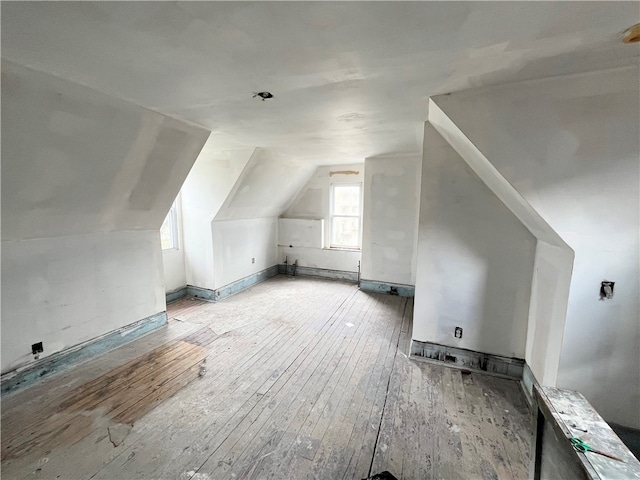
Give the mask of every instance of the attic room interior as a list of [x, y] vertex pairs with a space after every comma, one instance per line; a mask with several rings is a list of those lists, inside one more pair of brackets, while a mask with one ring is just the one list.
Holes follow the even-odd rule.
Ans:
[[1, 472], [5, 479], [400, 479], [639, 478], [640, 412], [640, 3], [636, 2], [2, 2], [1, 300]]

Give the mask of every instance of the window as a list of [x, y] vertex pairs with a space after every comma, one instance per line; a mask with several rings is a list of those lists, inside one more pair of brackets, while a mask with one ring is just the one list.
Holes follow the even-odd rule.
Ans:
[[344, 248], [360, 248], [361, 210], [361, 184], [345, 184], [337, 185], [333, 184], [331, 188], [331, 217], [330, 221], [331, 235], [331, 247]]
[[177, 207], [175, 202], [174, 202], [160, 229], [161, 245], [163, 250], [172, 249], [178, 249], [178, 239], [177, 216]]

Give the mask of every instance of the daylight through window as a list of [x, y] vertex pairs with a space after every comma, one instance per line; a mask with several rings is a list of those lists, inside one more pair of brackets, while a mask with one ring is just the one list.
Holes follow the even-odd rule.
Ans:
[[177, 218], [177, 210], [176, 203], [174, 202], [160, 229], [161, 245], [163, 250], [172, 249], [178, 249]]
[[361, 184], [351, 184], [349, 185], [332, 185], [331, 206], [331, 247], [360, 248], [361, 208]]

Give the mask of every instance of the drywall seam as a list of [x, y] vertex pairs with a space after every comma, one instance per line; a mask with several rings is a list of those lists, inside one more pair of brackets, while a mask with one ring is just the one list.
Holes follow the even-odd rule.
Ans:
[[210, 222], [218, 221], [220, 220], [216, 220], [218, 214], [228, 208], [233, 199], [241, 185], [246, 175], [251, 164], [253, 159], [258, 155], [258, 148], [253, 148], [253, 149], [248, 159], [244, 164], [233, 185], [227, 194], [223, 202], [216, 211], [211, 214]]
[[508, 181], [502, 175], [475, 145], [454, 123], [438, 105], [434, 99], [430, 97], [429, 104], [429, 121], [443, 138], [451, 145], [492, 192], [500, 199], [535, 237], [549, 244], [571, 249], [563, 240]]
[[8, 54], [3, 53], [2, 58], [2, 62], [18, 65], [22, 68], [30, 70], [37, 73], [53, 77], [60, 80], [71, 83], [84, 89], [89, 90], [118, 101], [128, 103], [146, 111], [154, 113], [188, 125], [192, 127], [202, 129], [210, 133], [210, 128], [174, 114], [169, 114], [143, 105], [129, 97], [117, 97], [104, 91], [83, 83], [74, 78], [66, 77], [22, 63]]

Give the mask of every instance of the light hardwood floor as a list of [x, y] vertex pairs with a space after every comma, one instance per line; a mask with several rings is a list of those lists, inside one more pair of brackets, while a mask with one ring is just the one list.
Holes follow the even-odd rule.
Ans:
[[407, 359], [411, 330], [413, 299], [361, 292], [353, 284], [317, 279], [279, 276], [216, 304], [188, 298], [169, 305], [170, 325], [122, 347], [26, 389], [2, 398], [2, 479], [106, 479], [359, 479], [386, 469], [400, 479], [527, 478], [531, 430], [528, 410], [517, 382]]

